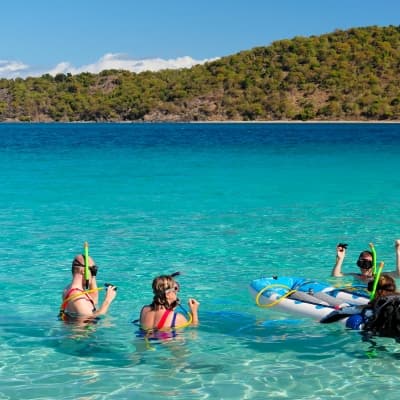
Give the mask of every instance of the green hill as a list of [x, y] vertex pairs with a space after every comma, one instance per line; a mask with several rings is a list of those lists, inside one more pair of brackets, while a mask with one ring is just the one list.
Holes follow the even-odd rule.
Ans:
[[104, 71], [99, 74], [82, 73], [78, 75], [60, 74], [55, 76], [45, 75], [39, 78], [0, 80], [0, 121], [229, 121], [328, 120], [400, 120], [400, 26], [379, 27], [373, 26], [334, 32], [320, 36], [302, 37], [277, 41], [266, 47], [259, 47], [188, 69], [135, 73], [113, 70]]

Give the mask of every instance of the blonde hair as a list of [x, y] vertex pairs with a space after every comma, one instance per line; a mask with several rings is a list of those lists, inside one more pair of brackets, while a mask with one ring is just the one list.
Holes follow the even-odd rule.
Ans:
[[152, 304], [150, 306], [153, 310], [157, 310], [163, 307], [167, 309], [172, 309], [176, 307], [176, 302], [169, 304], [166, 298], [166, 291], [175, 287], [176, 283], [171, 275], [162, 275], [157, 277], [153, 279], [152, 287], [154, 295]]

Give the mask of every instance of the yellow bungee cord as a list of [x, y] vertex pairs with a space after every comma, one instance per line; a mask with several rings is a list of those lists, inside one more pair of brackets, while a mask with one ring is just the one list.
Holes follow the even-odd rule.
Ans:
[[[261, 307], [262, 308], [267, 308], [272, 307], [279, 303], [283, 300], [288, 297], [292, 294], [296, 292], [296, 290], [292, 289], [289, 287], [285, 285], [281, 284], [270, 284], [265, 287], [260, 291], [258, 292], [256, 297], [255, 299], [257, 306]], [[268, 304], [262, 304], [258, 301], [263, 293], [273, 287], [278, 287], [283, 288], [288, 290], [289, 291], [274, 301]]]
[[149, 337], [152, 333], [157, 332], [165, 332], [172, 331], [185, 328], [191, 325], [193, 320], [193, 317], [191, 312], [185, 310], [182, 306], [180, 306], [185, 312], [186, 313], [188, 317], [188, 321], [183, 324], [173, 327], [174, 328], [169, 327], [156, 329], [152, 328], [146, 329], [139, 325], [140, 329], [145, 332], [144, 337], [145, 345], [147, 350], [155, 350], [155, 349], [150, 343]]
[[144, 328], [140, 325], [139, 325], [142, 330], [147, 333], [149, 332], [151, 333], [156, 331], [159, 332], [172, 331], [178, 329], [182, 329], [187, 327], [191, 325], [193, 320], [193, 318], [192, 314], [188, 311], [184, 310], [188, 317], [188, 321], [187, 321], [184, 323], [183, 324], [172, 327], [160, 328], [159, 329], [151, 328], [148, 329]]
[[98, 287], [92, 289], [83, 291], [75, 294], [71, 295], [65, 299], [63, 301], [62, 305], [63, 305], [68, 302], [74, 299], [75, 298], [79, 297], [83, 295], [91, 293], [105, 289], [102, 287]]
[[83, 291], [69, 296], [65, 299], [63, 301], [60, 308], [60, 315], [64, 313], [64, 306], [69, 302], [74, 299], [86, 294], [92, 293], [98, 291], [105, 289], [101, 287], [97, 287], [92, 289]]

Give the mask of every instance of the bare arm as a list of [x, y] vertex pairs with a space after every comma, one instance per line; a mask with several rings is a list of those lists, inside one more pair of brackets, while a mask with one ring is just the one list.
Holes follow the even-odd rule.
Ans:
[[191, 324], [195, 326], [198, 325], [199, 321], [198, 316], [198, 308], [200, 303], [196, 300], [192, 298], [190, 298], [188, 302], [188, 304], [192, 314], [192, 322]]
[[341, 277], [345, 275], [346, 274], [343, 274], [341, 269], [346, 253], [346, 248], [338, 245], [336, 248], [336, 253], [337, 251], [336, 257], [336, 261], [331, 273], [331, 276], [336, 277]]
[[396, 277], [400, 277], [400, 241], [398, 238], [395, 242], [396, 260]]
[[92, 290], [93, 288], [93, 291], [90, 295], [93, 300], [95, 305], [97, 306], [98, 305], [99, 293], [97, 289], [98, 288], [97, 285], [96, 276], [92, 276], [92, 280], [91, 278], [89, 289]]
[[400, 277], [400, 239], [396, 239], [394, 244], [396, 256], [396, 268], [394, 271], [386, 272], [385, 273], [385, 274], [390, 276], [395, 279], [396, 279]]
[[117, 287], [111, 285], [107, 287], [107, 290], [105, 298], [101, 306], [98, 310], [94, 312], [93, 316], [98, 316], [106, 314], [112, 302], [116, 296], [116, 291]]

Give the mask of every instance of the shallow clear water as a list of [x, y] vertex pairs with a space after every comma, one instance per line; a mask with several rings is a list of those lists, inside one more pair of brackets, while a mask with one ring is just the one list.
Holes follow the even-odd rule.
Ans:
[[[329, 280], [337, 241], [350, 244], [344, 270], [353, 271], [358, 253], [373, 242], [388, 271], [394, 268], [393, 240], [399, 238], [400, 182], [398, 156], [400, 152], [400, 124], [0, 124], [0, 224], [2, 243], [0, 250], [2, 294], [0, 305], [0, 399], [129, 399], [133, 398], [232, 399], [292, 398], [313, 399], [363, 399], [385, 392], [385, 399], [394, 399], [400, 387], [399, 368], [400, 346], [390, 339], [378, 339], [376, 347], [362, 341], [360, 335], [335, 324], [324, 325], [256, 307], [246, 288], [250, 281], [260, 276], [293, 275]], [[137, 316], [142, 305], [151, 302], [151, 281], [155, 275], [182, 271], [180, 296], [184, 303], [190, 295], [200, 300], [200, 327], [186, 330], [175, 341], [146, 347], [130, 321]], [[70, 262], [81, 251], [84, 240], [89, 242], [90, 252], [99, 267], [99, 281], [118, 284], [118, 295], [107, 317], [94, 327], [82, 329], [64, 325], [56, 319], [62, 289], [70, 280]]]

